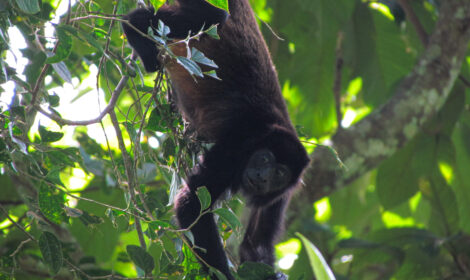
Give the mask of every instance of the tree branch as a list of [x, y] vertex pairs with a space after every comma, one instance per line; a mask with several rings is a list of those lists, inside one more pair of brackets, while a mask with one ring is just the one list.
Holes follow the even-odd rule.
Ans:
[[346, 185], [377, 166], [385, 159], [389, 157], [398, 149], [410, 141], [420, 130], [423, 126], [443, 105], [458, 77], [470, 37], [470, 1], [462, 0], [448, 0], [442, 3], [439, 20], [433, 33], [429, 39], [427, 47], [411, 73], [406, 77], [397, 89], [394, 95], [387, 103], [353, 126], [347, 129], [338, 130], [332, 139], [333, 146], [337, 151], [348, 169], [341, 169], [338, 165], [336, 160], [328, 150], [320, 147], [316, 149], [312, 156], [313, 162], [305, 174], [304, 179], [306, 186], [298, 198], [310, 201], [316, 200]]
[[99, 115], [99, 116], [93, 119], [89, 120], [77, 121], [64, 119], [57, 115], [53, 114], [47, 112], [38, 105], [36, 107], [39, 112], [44, 115], [55, 121], [60, 125], [63, 126], [63, 125], [76, 126], [88, 125], [100, 122], [104, 117], [107, 114], [114, 109], [116, 103], [122, 91], [126, 85], [129, 79], [129, 75], [124, 75], [121, 79], [113, 92], [110, 100], [108, 104], [105, 108]]

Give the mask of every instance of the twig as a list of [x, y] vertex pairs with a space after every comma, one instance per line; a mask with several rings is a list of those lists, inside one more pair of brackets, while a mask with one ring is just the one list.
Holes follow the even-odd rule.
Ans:
[[424, 28], [419, 19], [414, 12], [408, 1], [409, 0], [399, 0], [399, 3], [405, 12], [405, 13], [412, 24], [415, 28], [417, 33], [420, 40], [424, 46], [427, 46], [428, 40], [428, 35]]
[[285, 41], [285, 39], [279, 36], [272, 28], [268, 23], [263, 20], [256, 14], [255, 13], [256, 18], [265, 25], [275, 38], [279, 40], [280, 41]]
[[77, 196], [54, 185], [54, 187], [58, 188], [59, 189], [66, 194], [66, 195], [78, 200], [81, 200], [89, 202], [105, 207], [119, 211], [120, 211], [135, 217], [141, 217], [133, 213], [132, 213], [124, 209], [108, 204], [104, 203], [91, 199], [84, 197]]
[[[134, 171], [135, 169], [133, 164], [131, 158], [127, 152], [123, 138], [116, 115], [114, 111], [110, 111], [109, 113], [113, 126], [115, 130], [118, 143], [121, 152], [126, 173], [128, 182], [129, 192], [131, 199], [132, 203], [135, 205], [132, 207], [137, 209], [137, 206], [135, 194], [135, 190], [136, 180]], [[140, 222], [140, 218], [134, 217], [137, 232], [140, 244], [143, 249], [146, 249], [146, 245], [145, 240]]]
[[[399, 3], [405, 12], [410, 21], [414, 27], [424, 47], [426, 47], [428, 43], [428, 35], [424, 28], [419, 19], [414, 12], [410, 4], [409, 5], [409, 0], [399, 0]], [[466, 87], [470, 87], [470, 81], [469, 81], [461, 74], [459, 74], [458, 78]]]
[[88, 274], [84, 271], [75, 265], [66, 258], [64, 258], [64, 262], [68, 265], [74, 270], [85, 277], [86, 278], [90, 280], [109, 279], [137, 280], [140, 279], [154, 279], [154, 277], [150, 276], [138, 277], [134, 278], [130, 278], [112, 274], [108, 275], [100, 276], [92, 276]]
[[18, 201], [6, 200], [2, 200], [1, 202], [0, 200], [0, 204], [3, 205], [17, 205], [24, 204], [24, 202], [22, 201]]
[[8, 211], [5, 210], [1, 204], [0, 205], [0, 209], [5, 215], [9, 221], [13, 223], [16, 227], [25, 233], [30, 239], [35, 241], [36, 240], [34, 236], [33, 236], [28, 232], [20, 225], [12, 219], [9, 215]]
[[199, 214], [199, 215], [192, 224], [191, 224], [186, 228], [185, 229], [171, 230], [174, 232], [184, 232], [188, 231], [197, 224], [197, 223], [201, 218], [203, 216], [206, 214], [211, 213], [212, 211], [211, 209], [207, 209]]
[[72, 120], [64, 119], [56, 115], [47, 112], [39, 106], [36, 106], [37, 110], [42, 114], [50, 118], [55, 121], [60, 125], [79, 126], [83, 126], [92, 124], [100, 122], [104, 117], [107, 114], [112, 111], [122, 91], [126, 85], [129, 79], [129, 75], [124, 75], [121, 79], [113, 92], [110, 100], [108, 104], [105, 108], [99, 115], [99, 116], [93, 119], [89, 120], [76, 121]]
[[30, 238], [27, 239], [21, 242], [13, 253], [9, 255], [9, 256], [13, 258], [16, 254], [18, 254], [25, 244], [31, 241], [34, 241]]
[[109, 20], [118, 21], [129, 24], [127, 20], [119, 19], [118, 17], [114, 16], [109, 16], [91, 15], [87, 15], [89, 16], [77, 17], [72, 19], [69, 21], [73, 22], [81, 20], [96, 18], [101, 19], [105, 19]]

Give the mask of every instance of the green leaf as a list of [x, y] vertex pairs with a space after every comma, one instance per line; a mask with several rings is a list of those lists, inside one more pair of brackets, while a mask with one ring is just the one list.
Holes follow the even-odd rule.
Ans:
[[165, 250], [169, 258], [173, 260], [171, 261], [175, 261], [178, 257], [178, 252], [176, 248], [176, 245], [173, 238], [170, 237], [167, 232], [159, 239], [163, 242], [164, 251]]
[[334, 280], [336, 279], [334, 275], [321, 253], [311, 242], [300, 233], [295, 234], [301, 239], [305, 249], [306, 249], [310, 262], [312, 268], [315, 275], [316, 279], [321, 280]]
[[190, 231], [184, 231], [184, 233], [183, 231], [184, 235], [188, 240], [191, 246], [193, 246], [195, 243], [195, 241], [193, 233]]
[[58, 40], [58, 45], [53, 56], [49, 57], [46, 59], [46, 63], [53, 64], [53, 63], [57, 63], [65, 59], [70, 55], [72, 48], [72, 39], [66, 31], [61, 25], [57, 26], [56, 27], [56, 32], [59, 42]]
[[11, 160], [9, 154], [10, 154], [7, 147], [5, 142], [1, 139], [0, 140], [0, 163], [7, 163]]
[[[430, 184], [422, 189], [421, 192], [425, 198], [430, 201], [432, 211], [429, 226], [431, 230], [443, 236], [447, 236], [455, 234], [459, 231], [459, 213], [456, 196], [452, 188], [447, 183], [441, 174], [437, 166], [431, 176]], [[466, 217], [469, 213], [465, 213]]]
[[63, 258], [61, 244], [59, 240], [57, 239], [55, 235], [49, 232], [43, 232], [39, 239], [39, 248], [44, 260], [48, 267], [50, 271], [53, 275], [57, 274], [62, 266], [63, 262]]
[[220, 216], [232, 229], [236, 229], [242, 226], [241, 225], [241, 224], [237, 217], [231, 210], [224, 208], [219, 208], [212, 211], [212, 212]]
[[65, 82], [72, 83], [72, 78], [71, 74], [66, 65], [62, 60], [61, 62], [57, 63], [53, 63], [52, 66], [55, 71]]
[[[468, 168], [470, 165], [470, 142], [467, 140], [470, 139], [470, 125], [467, 125], [462, 122], [455, 130], [452, 138], [456, 151], [456, 181], [454, 182], [456, 195], [459, 209], [459, 213], [461, 217], [465, 217], [470, 211], [470, 190], [470, 172], [468, 172]], [[460, 228], [467, 232], [470, 232], [470, 219], [466, 218], [463, 218], [459, 220], [461, 224]], [[466, 119], [470, 122], [470, 112], [467, 112]]]
[[39, 125], [39, 132], [41, 139], [42, 142], [47, 143], [51, 142], [55, 142], [61, 139], [64, 135], [64, 133], [60, 132], [53, 132], [49, 131], [43, 126]]
[[217, 74], [215, 70], [211, 70], [211, 71], [204, 72], [204, 75], [211, 77], [218, 80], [222, 80], [217, 76]]
[[185, 68], [192, 76], [195, 75], [201, 77], [203, 77], [203, 74], [201, 69], [197, 64], [197, 63], [185, 57], [179, 56], [177, 58], [177, 62]]
[[153, 257], [142, 248], [138, 246], [132, 245], [128, 245], [126, 248], [128, 254], [132, 261], [140, 268], [146, 273], [151, 273], [155, 266], [155, 263]]
[[412, 168], [413, 151], [414, 147], [412, 142], [405, 147], [397, 152], [391, 157], [387, 159], [379, 166], [376, 185], [378, 197], [382, 205], [387, 209], [389, 209], [406, 201], [414, 195], [418, 190], [418, 180], [414, 170], [417, 168]]
[[228, 11], [228, 0], [205, 0], [209, 3], [217, 7], [226, 11]]
[[217, 29], [218, 31], [217, 25], [213, 25], [215, 26], [212, 26], [208, 29], [205, 31], [204, 32], [211, 37], [217, 40], [221, 39], [220, 38], [220, 36], [218, 34]]
[[213, 267], [210, 267], [209, 270], [211, 275], [215, 275], [217, 279], [222, 280], [227, 280], [227, 277], [221, 272]]
[[147, 130], [163, 132], [164, 133], [169, 131], [169, 126], [165, 121], [165, 119], [161, 115], [166, 116], [165, 115], [170, 112], [168, 111], [166, 106], [160, 106], [160, 108], [155, 108], [151, 111], [147, 124], [145, 128]]
[[196, 62], [201, 64], [216, 68], [218, 68], [218, 67], [213, 60], [211, 60], [205, 56], [202, 52], [193, 47], [191, 51], [191, 59]]
[[171, 156], [175, 156], [177, 147], [176, 147], [175, 143], [171, 137], [169, 137], [165, 139], [162, 146], [163, 154], [164, 158], [168, 158]]
[[62, 220], [62, 215], [64, 212], [62, 208], [64, 202], [64, 196], [61, 194], [55, 194], [52, 188], [43, 183], [40, 187], [38, 195], [38, 201], [39, 207], [41, 211], [47, 218], [56, 223], [60, 224]]
[[196, 192], [197, 195], [201, 205], [200, 213], [201, 212], [207, 209], [211, 204], [211, 196], [209, 192], [206, 187], [199, 187]]
[[[153, 36], [158, 38], [155, 38], [158, 39], [163, 45], [166, 43], [165, 40], [170, 32], [170, 28], [163, 23], [163, 21], [159, 20], [158, 22], [157, 33], [162, 37], [160, 38], [159, 39], [158, 36]], [[150, 26], [148, 30], [148, 34], [152, 35], [153, 34], [153, 30]]]
[[81, 211], [84, 213], [80, 216], [79, 217], [80, 221], [86, 226], [100, 224], [104, 222], [104, 220], [100, 217], [93, 214], [91, 214], [86, 211]]
[[366, 240], [363, 240], [355, 238], [351, 238], [349, 239], [344, 239], [339, 242], [338, 243], [338, 247], [341, 248], [375, 248], [379, 246], [379, 245], [376, 244]]
[[275, 273], [274, 269], [270, 266], [266, 264], [262, 263], [250, 262], [244, 262], [239, 268], [237, 273], [238, 273], [239, 278], [240, 276], [242, 280], [252, 280], [267, 279], [272, 276], [276, 274]]
[[99, 54], [103, 53], [103, 48], [99, 42], [93, 37], [93, 33], [88, 33], [82, 30], [79, 30], [74, 27], [70, 25], [61, 25], [61, 29], [65, 30], [66, 31], [78, 39], [78, 40], [87, 42], [88, 44], [98, 50]]
[[40, 11], [40, 7], [38, 1], [39, 0], [16, 0], [16, 2], [19, 8], [23, 11], [30, 14], [34, 14], [39, 12]]
[[164, 221], [157, 220], [149, 223], [148, 224], [148, 235], [150, 238], [151, 239], [157, 239], [158, 236], [157, 236], [156, 232], [159, 231], [163, 231], [168, 228], [171, 228], [171, 225], [168, 223]]
[[[130, 5], [127, 1], [121, 0], [117, 2], [117, 14], [125, 14], [131, 9]], [[157, 2], [160, 1], [162, 0], [157, 0]], [[152, 0], [151, 2], [153, 2]]]
[[156, 10], [157, 10], [164, 4], [165, 4], [166, 1], [164, 0], [150, 0], [150, 2], [155, 9]]
[[54, 93], [55, 94], [47, 95], [46, 98], [47, 101], [51, 107], [55, 107], [59, 106], [60, 102], [60, 97]]

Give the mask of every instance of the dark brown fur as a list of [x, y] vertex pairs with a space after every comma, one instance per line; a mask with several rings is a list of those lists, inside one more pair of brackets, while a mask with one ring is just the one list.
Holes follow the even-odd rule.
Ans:
[[[132, 24], [146, 34], [149, 25], [156, 27], [160, 19], [171, 28], [171, 38], [184, 38], [189, 32], [193, 34], [205, 26], [219, 24], [220, 41], [203, 34], [199, 40], [191, 41], [190, 46], [199, 50], [218, 65], [217, 74], [221, 81], [210, 77], [194, 78], [176, 61], [164, 61], [165, 69], [168, 73], [175, 92], [174, 99], [181, 113], [196, 131], [198, 136], [215, 143], [188, 177], [187, 184], [181, 191], [174, 206], [180, 227], [185, 228], [192, 224], [199, 214], [200, 206], [196, 194], [197, 187], [206, 186], [215, 202], [226, 190], [237, 191], [242, 187], [242, 177], [248, 161], [254, 152], [266, 149], [273, 153], [277, 162], [288, 167], [293, 175], [287, 187], [267, 189], [273, 191], [261, 195], [250, 192], [249, 186], [242, 188], [250, 203], [254, 207], [240, 251], [241, 261], [258, 261], [273, 265], [274, 242], [281, 230], [284, 211], [289, 201], [291, 190], [297, 185], [303, 170], [310, 161], [298, 138], [289, 118], [281, 92], [276, 71], [248, 0], [229, 0], [230, 15], [208, 4], [203, 0], [180, 0], [173, 6], [164, 5], [155, 15], [152, 10], [138, 9], [126, 16]], [[204, 261], [224, 273], [229, 279], [233, 279], [227, 265], [227, 261], [212, 213], [202, 217], [191, 230], [195, 238], [196, 245], [207, 250], [198, 252]], [[158, 51], [153, 42], [141, 36], [127, 25], [122, 25], [131, 45], [138, 53], [148, 71], [154, 71], [159, 68]], [[185, 45], [175, 45], [172, 50], [179, 55], [186, 55]]]

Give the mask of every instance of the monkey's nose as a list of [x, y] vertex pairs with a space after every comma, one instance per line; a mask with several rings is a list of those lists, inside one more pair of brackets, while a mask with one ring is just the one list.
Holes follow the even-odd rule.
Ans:
[[256, 178], [255, 178], [257, 182], [261, 184], [265, 184], [269, 182], [271, 175], [271, 173], [270, 168], [264, 168], [262, 169], [257, 171], [256, 174]]

